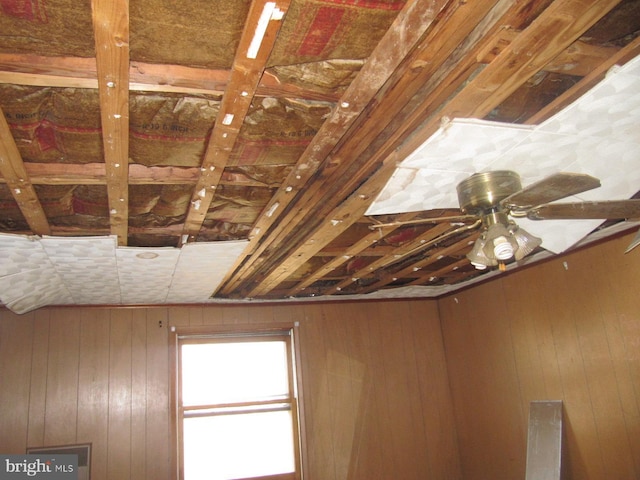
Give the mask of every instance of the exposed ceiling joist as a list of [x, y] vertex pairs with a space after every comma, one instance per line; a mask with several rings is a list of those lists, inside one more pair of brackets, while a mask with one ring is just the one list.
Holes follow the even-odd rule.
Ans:
[[36, 234], [47, 235], [51, 233], [50, 227], [27, 171], [25, 169], [20, 153], [17, 148], [4, 115], [0, 110], [0, 171], [14, 198], [32, 231]]
[[[62, 57], [49, 57], [34, 55], [0, 53], [0, 83], [49, 87], [98, 89], [98, 82], [95, 58]], [[230, 71], [197, 68], [179, 65], [163, 65], [131, 61], [129, 71], [129, 91], [136, 91], [214, 95], [223, 95], [229, 81]], [[291, 84], [283, 83], [270, 73], [264, 71], [256, 91], [256, 95], [266, 95], [278, 97], [291, 96], [321, 101], [336, 101], [339, 97], [334, 94], [304, 88]]]
[[[450, 224], [446, 223], [442, 223], [434, 226], [414, 239], [395, 248], [388, 254], [384, 257], [377, 259], [354, 272], [352, 278], [343, 280], [332, 287], [332, 292], [336, 293], [347, 287], [350, 283], [366, 276], [370, 276], [378, 270], [400, 261], [408, 255], [411, 255], [420, 250], [425, 249], [433, 243], [437, 239], [446, 236], [447, 232], [452, 229]], [[296, 294], [301, 290], [299, 285], [293, 290]]]
[[426, 279], [428, 284], [430, 279], [435, 280], [444, 273], [448, 273], [464, 265], [468, 266], [468, 260], [464, 258], [457, 262], [450, 264], [432, 272], [428, 272], [426, 268], [447, 256], [468, 249], [469, 244], [473, 242], [477, 237], [477, 233], [469, 237], [463, 238], [448, 246], [443, 248], [435, 249], [429, 256], [422, 260], [413, 264], [407, 266], [395, 272], [384, 274], [363, 289], [366, 294], [375, 291], [379, 288], [394, 283], [398, 278], [417, 277], [417, 281], [410, 283], [417, 284], [423, 284]]
[[[360, 186], [355, 194], [348, 196], [358, 185], [354, 183], [344, 185], [343, 190], [333, 193], [334, 202], [325, 194], [325, 201], [307, 200], [314, 207], [322, 206], [324, 211], [314, 213], [313, 218], [325, 220], [313, 233], [308, 233], [309, 240], [295, 252], [273, 272], [253, 289], [250, 296], [264, 294], [274, 288], [302, 263], [307, 260], [364, 214], [368, 206], [382, 188], [388, 177], [375, 172], [382, 168], [389, 176], [395, 167], [394, 150], [411, 132], [412, 124], [410, 113], [418, 111], [409, 103], [418, 91], [422, 91], [426, 82], [435, 77], [441, 80], [439, 84], [453, 88], [464, 79], [449, 61], [452, 55], [461, 57], [484, 46], [486, 32], [497, 29], [502, 20], [520, 9], [509, 2], [475, 2], [463, 4], [448, 3], [437, 20], [420, 40], [420, 46], [412, 50], [397, 70], [393, 72], [394, 80], [388, 81], [385, 89], [377, 93], [377, 107], [378, 117], [366, 118], [359, 127], [361, 133], [351, 135], [341, 147], [342, 155], [352, 159], [341, 162], [351, 170], [334, 173], [334, 178], [353, 179], [370, 178], [364, 185], [370, 185], [368, 189]], [[406, 123], [396, 122], [389, 124], [390, 112], [396, 112]], [[353, 172], [356, 158], [361, 158], [361, 171]], [[337, 203], [334, 199], [342, 199], [350, 196], [332, 212], [330, 208]], [[449, 78], [443, 72], [454, 73]], [[466, 75], [471, 75], [471, 70], [467, 69]], [[383, 135], [381, 129], [388, 126]], [[390, 154], [390, 160], [384, 158]]]
[[273, 254], [277, 249], [274, 245], [281, 236], [291, 232], [285, 226], [294, 224], [300, 216], [309, 218], [309, 211], [297, 208], [293, 210], [289, 207], [293, 203], [302, 203], [304, 199], [313, 199], [315, 194], [305, 187], [321, 169], [332, 170], [339, 165], [339, 160], [334, 161], [331, 152], [352, 127], [354, 123], [398, 66], [401, 59], [411, 51], [424, 33], [428, 30], [446, 3], [438, 4], [435, 8], [429, 0], [416, 0], [407, 3], [345, 93], [329, 119], [325, 122], [304, 153], [293, 170], [266, 208], [270, 215], [262, 216], [255, 225], [250, 238], [250, 248], [237, 263], [240, 268], [226, 280], [221, 292], [227, 294], [239, 287], [245, 277], [253, 273], [262, 266], [262, 257], [267, 250]]
[[612, 55], [594, 68], [586, 75], [572, 88], [566, 91], [526, 120], [524, 123], [529, 124], [536, 124], [540, 123], [562, 109], [563, 107], [576, 100], [603, 78], [612, 67], [618, 64], [624, 64], [633, 58], [640, 54], [640, 37], [636, 37], [630, 43], [618, 50]]
[[277, 3], [260, 0], [253, 0], [232, 68], [230, 79], [225, 91], [217, 120], [213, 127], [202, 164], [200, 177], [197, 182], [185, 223], [181, 243], [195, 239], [200, 230], [237, 138], [258, 86], [261, 77], [274, 44], [283, 17], [289, 5], [289, 1], [281, 0]]
[[92, 0], [93, 23], [96, 46], [96, 57], [102, 133], [111, 229], [112, 234], [117, 235], [119, 245], [126, 245], [128, 236], [129, 204], [128, 181], [129, 159], [129, 0]]

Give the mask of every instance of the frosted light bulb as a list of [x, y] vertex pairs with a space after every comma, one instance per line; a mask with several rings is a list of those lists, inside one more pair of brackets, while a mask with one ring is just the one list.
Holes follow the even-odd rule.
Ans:
[[507, 260], [511, 258], [514, 254], [514, 249], [512, 244], [503, 236], [499, 236], [493, 240], [494, 248], [494, 254], [496, 259], [501, 260]]
[[485, 270], [487, 267], [488, 266], [480, 263], [472, 262], [470, 263], [478, 270]]

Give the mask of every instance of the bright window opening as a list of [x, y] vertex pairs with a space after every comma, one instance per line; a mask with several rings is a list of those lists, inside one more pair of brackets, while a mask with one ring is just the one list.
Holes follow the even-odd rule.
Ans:
[[177, 426], [179, 457], [179, 479], [184, 480], [232, 480], [275, 476], [279, 479], [299, 479], [298, 427], [292, 350], [291, 331], [250, 335], [199, 336], [177, 335]]

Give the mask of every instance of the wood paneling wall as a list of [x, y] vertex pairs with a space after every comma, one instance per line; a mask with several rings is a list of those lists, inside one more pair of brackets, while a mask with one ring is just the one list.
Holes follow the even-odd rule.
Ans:
[[564, 401], [565, 437], [565, 470], [567, 479], [627, 480], [640, 478], [640, 248], [626, 255], [622, 253], [631, 240], [631, 235], [503, 276], [498, 279], [440, 299], [439, 304], [459, 441], [463, 479], [524, 479], [529, 401], [557, 399]]
[[92, 480], [169, 479], [170, 448], [168, 327], [172, 325], [239, 324], [290, 321], [300, 323], [299, 332], [305, 418], [307, 437], [306, 472], [309, 480], [434, 479], [461, 479], [452, 407], [436, 300], [280, 305], [262, 305], [153, 308], [48, 308], [21, 316], [0, 310], [0, 453], [24, 453], [26, 447], [92, 442]]

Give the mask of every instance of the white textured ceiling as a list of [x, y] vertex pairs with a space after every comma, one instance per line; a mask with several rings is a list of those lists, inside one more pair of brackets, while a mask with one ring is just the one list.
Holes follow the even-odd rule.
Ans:
[[[616, 200], [629, 198], [640, 190], [640, 56], [622, 66], [613, 68], [604, 80], [571, 105], [540, 125], [534, 126], [515, 125], [472, 119], [455, 119], [445, 124], [416, 151], [400, 164], [393, 176], [368, 211], [367, 215], [386, 214], [459, 207], [455, 185], [473, 173], [494, 170], [513, 170], [520, 174], [524, 187], [558, 171], [586, 173], [601, 179], [602, 187], [562, 201], [603, 200]], [[601, 220], [558, 220], [536, 221], [517, 219], [517, 224], [543, 240], [542, 247], [554, 253], [562, 252], [573, 245], [601, 224]]]
[[99, 304], [116, 305], [188, 303], [203, 303], [207, 301], [246, 246], [246, 241], [199, 243], [188, 244], [180, 248], [152, 248], [118, 247], [115, 236], [74, 238], [64, 237], [41, 237], [0, 234], [0, 301], [15, 313], [22, 313], [47, 305], [80, 305]]

